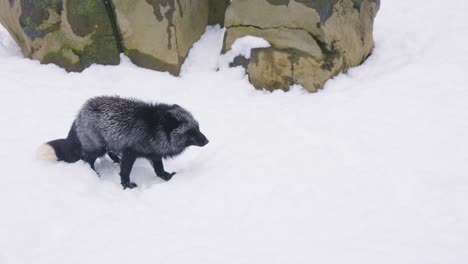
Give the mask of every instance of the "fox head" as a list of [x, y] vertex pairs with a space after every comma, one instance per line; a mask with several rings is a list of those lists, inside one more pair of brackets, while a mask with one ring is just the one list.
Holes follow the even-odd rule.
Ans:
[[178, 105], [173, 105], [168, 112], [168, 117], [167, 127], [170, 131], [168, 134], [169, 141], [174, 145], [181, 148], [185, 148], [191, 146], [197, 146], [202, 147], [208, 144], [210, 142], [206, 137], [200, 130], [198, 122], [194, 118], [191, 113], [186, 110]]

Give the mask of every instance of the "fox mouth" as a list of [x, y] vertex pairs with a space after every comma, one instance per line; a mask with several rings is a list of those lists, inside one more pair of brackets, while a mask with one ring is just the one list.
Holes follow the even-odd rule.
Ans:
[[200, 133], [196, 137], [192, 138], [190, 146], [191, 145], [201, 147], [202, 147], [208, 144], [209, 142], [209, 140], [204, 135]]
[[204, 140], [197, 142], [193, 145], [197, 146], [202, 147], [208, 144], [209, 142], [209, 140], [205, 138]]

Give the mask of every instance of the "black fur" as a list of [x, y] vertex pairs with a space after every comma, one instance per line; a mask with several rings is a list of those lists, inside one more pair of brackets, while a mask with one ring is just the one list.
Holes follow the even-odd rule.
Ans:
[[204, 135], [200, 132], [198, 123], [188, 111], [177, 105], [151, 104], [133, 99], [126, 99], [118, 97], [101, 96], [90, 99], [83, 106], [74, 122], [67, 138], [47, 142], [56, 151], [57, 159], [67, 162], [75, 162], [81, 159], [87, 162], [94, 170], [94, 164], [97, 158], [107, 154], [115, 162], [120, 164], [121, 169], [120, 173], [122, 186], [126, 188], [133, 188], [137, 185], [130, 181], [130, 173], [136, 158], [145, 158], [150, 161], [156, 174], [164, 180], [170, 180], [175, 173], [165, 172], [161, 159], [178, 155], [191, 145], [204, 146], [209, 142]]
[[82, 153], [81, 145], [78, 139], [76, 132], [76, 126], [74, 122], [66, 139], [57, 139], [46, 143], [51, 146], [55, 151], [58, 161], [64, 161], [70, 163], [76, 162], [81, 159]]

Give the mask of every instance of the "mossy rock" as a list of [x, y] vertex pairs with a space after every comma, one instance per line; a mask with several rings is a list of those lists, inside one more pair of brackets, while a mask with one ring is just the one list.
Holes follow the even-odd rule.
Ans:
[[[226, 12], [225, 25], [227, 29], [223, 45], [223, 52], [227, 52], [235, 41], [239, 38], [249, 35], [260, 37], [266, 40], [271, 44], [271, 48], [263, 50], [255, 50], [249, 63], [243, 62], [254, 86], [260, 89], [280, 89], [287, 90], [291, 84], [300, 84], [309, 91], [314, 92], [321, 88], [326, 81], [341, 72], [345, 72], [351, 67], [359, 65], [370, 55], [373, 49], [373, 23], [381, 2], [377, 0], [241, 0], [233, 0]], [[285, 67], [279, 65], [290, 65], [290, 70]], [[285, 57], [289, 62], [285, 63]]]
[[54, 63], [64, 68], [68, 71], [81, 71], [93, 63], [109, 65], [114, 65], [120, 62], [118, 39], [116, 39], [109, 14], [103, 1], [97, 0], [18, 0], [14, 1], [0, 0], [0, 22], [11, 34], [21, 48], [25, 56], [46, 63]]
[[120, 61], [120, 53], [125, 53], [136, 65], [160, 71], [167, 71], [174, 75], [178, 75], [181, 67], [192, 45], [200, 38], [208, 24], [222, 24], [224, 20], [224, 12], [230, 0], [114, 0], [110, 1], [94, 0], [0, 0], [0, 22], [10, 33], [21, 48], [25, 56], [46, 63], [54, 63], [64, 68], [68, 71], [81, 71], [93, 63], [109, 65], [117, 65]]
[[119, 55], [118, 40], [114, 34], [112, 26], [113, 21], [111, 21], [103, 1], [93, 0], [67, 0], [67, 16], [68, 22], [74, 34], [81, 37], [91, 36], [91, 40], [90, 44], [85, 46], [82, 50], [75, 51], [80, 58], [81, 65], [85, 68], [94, 63], [109, 65], [117, 65], [120, 61]]

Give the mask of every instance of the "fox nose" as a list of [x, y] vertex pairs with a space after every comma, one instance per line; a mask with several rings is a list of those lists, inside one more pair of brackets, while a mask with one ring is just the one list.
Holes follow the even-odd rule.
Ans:
[[202, 134], [200, 134], [199, 142], [199, 146], [202, 147], [208, 144], [209, 142], [209, 140]]

